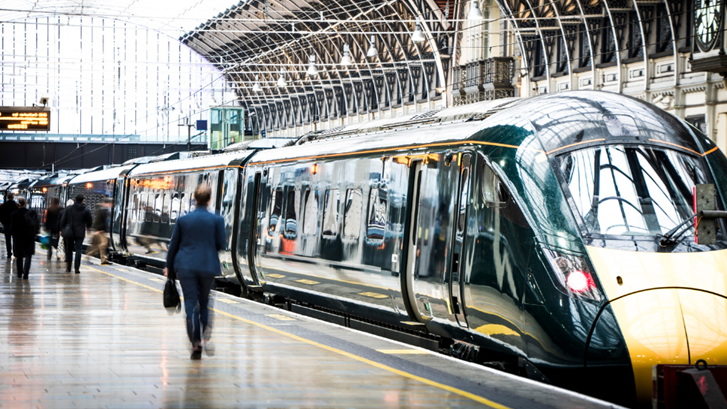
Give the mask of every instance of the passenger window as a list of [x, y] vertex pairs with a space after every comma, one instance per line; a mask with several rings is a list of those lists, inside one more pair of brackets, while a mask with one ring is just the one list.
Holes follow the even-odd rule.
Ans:
[[131, 207], [129, 210], [130, 218], [132, 221], [136, 221], [138, 217], [137, 211], [138, 207], [138, 194], [134, 192], [133, 198], [131, 203]]
[[173, 224], [175, 223], [179, 216], [180, 208], [180, 201], [179, 194], [175, 192], [172, 197], [171, 204], [170, 219], [170, 223]]
[[362, 189], [348, 189], [346, 193], [346, 199], [344, 213], [343, 237], [348, 238], [358, 238], [359, 235], [362, 217]]
[[268, 234], [270, 235], [274, 234], [275, 230], [280, 218], [282, 211], [283, 193], [281, 189], [276, 189], [274, 193], [271, 198], [271, 212], [269, 221], [268, 226]]
[[338, 217], [338, 211], [340, 202], [339, 189], [327, 190], [324, 199], [324, 208], [322, 232], [322, 236], [334, 237], [337, 235]]
[[289, 190], [287, 196], [286, 206], [285, 229], [285, 234], [296, 236], [297, 234], [297, 223], [298, 207], [300, 192], [297, 190]]
[[387, 193], [385, 189], [377, 188], [372, 188], [371, 190], [369, 204], [368, 219], [366, 233], [367, 238], [373, 240], [383, 240], [385, 235], [387, 216]]
[[317, 191], [307, 190], [305, 194], [305, 199], [303, 221], [303, 235], [317, 235], [318, 211], [318, 202], [319, 200]]

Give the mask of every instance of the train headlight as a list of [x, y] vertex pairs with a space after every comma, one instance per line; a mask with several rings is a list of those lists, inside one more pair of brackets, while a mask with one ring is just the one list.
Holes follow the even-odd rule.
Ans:
[[551, 268], [553, 282], [558, 289], [571, 297], [599, 301], [603, 298], [596, 284], [593, 274], [584, 258], [578, 255], [570, 254], [548, 248], [543, 246], [541, 249]]

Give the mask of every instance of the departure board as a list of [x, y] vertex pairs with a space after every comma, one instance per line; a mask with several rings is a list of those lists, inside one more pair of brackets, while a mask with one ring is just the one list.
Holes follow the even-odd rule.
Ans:
[[0, 131], [33, 131], [50, 132], [50, 110], [46, 108], [26, 107], [0, 107]]

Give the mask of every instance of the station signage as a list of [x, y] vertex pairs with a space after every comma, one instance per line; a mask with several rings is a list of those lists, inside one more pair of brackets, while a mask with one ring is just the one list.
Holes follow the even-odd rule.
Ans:
[[0, 107], [0, 131], [29, 131], [50, 132], [50, 111], [48, 108], [26, 107]]

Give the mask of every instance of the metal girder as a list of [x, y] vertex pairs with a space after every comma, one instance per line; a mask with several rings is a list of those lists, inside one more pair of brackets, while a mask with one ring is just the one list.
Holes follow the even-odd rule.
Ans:
[[[390, 108], [398, 101], [426, 102], [439, 96], [434, 91], [438, 83], [446, 86], [449, 66], [442, 62], [439, 45], [449, 43], [449, 34], [441, 34], [448, 26], [442, 12], [433, 0], [366, 0], [352, 3], [341, 0], [252, 0], [234, 7], [179, 39], [221, 68], [234, 87], [241, 105], [253, 109], [258, 106], [264, 108], [256, 111], [260, 125], [269, 130], [286, 128], [302, 124]], [[418, 17], [425, 18], [422, 28], [429, 40], [420, 44], [413, 43], [409, 34], [416, 28], [411, 21]], [[351, 58], [358, 63], [348, 68], [337, 65], [342, 57], [344, 44], [349, 45]], [[310, 55], [314, 55], [319, 74], [314, 79], [305, 75]], [[281, 68], [285, 68], [289, 86], [282, 88], [272, 86], [280, 74]], [[373, 34], [378, 54], [374, 59], [365, 57]], [[264, 91], [256, 94], [251, 90], [257, 75]], [[276, 109], [264, 109], [272, 103]], [[279, 23], [277, 19], [285, 19], [285, 23]]]

